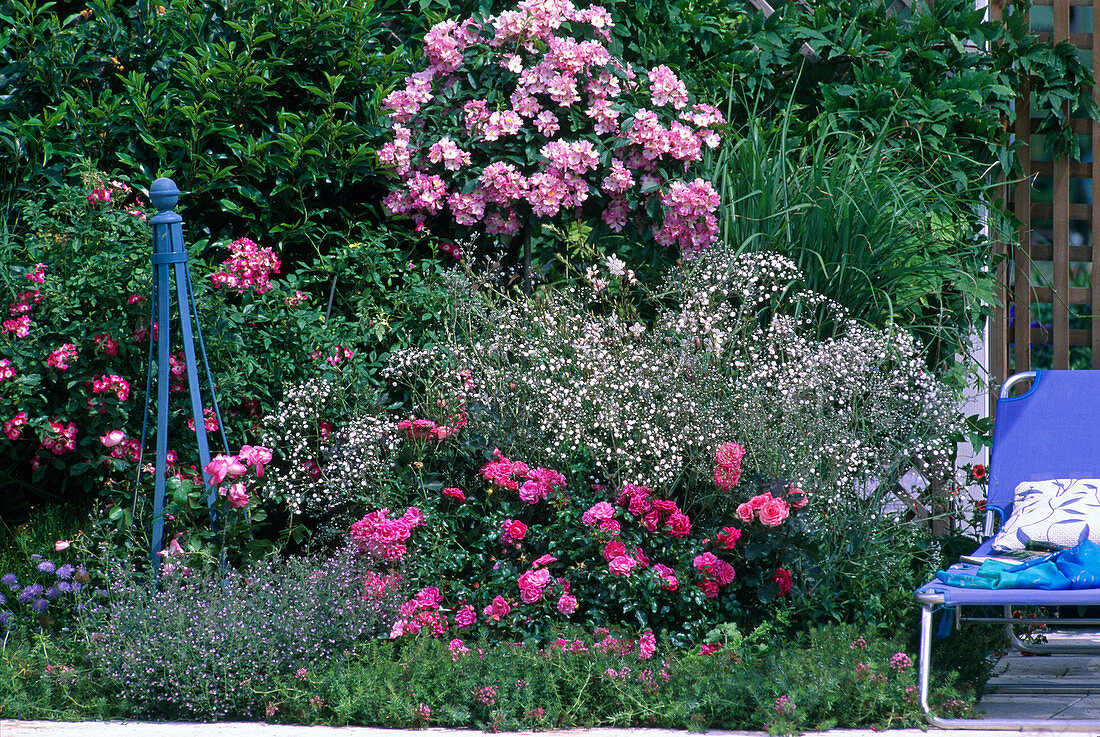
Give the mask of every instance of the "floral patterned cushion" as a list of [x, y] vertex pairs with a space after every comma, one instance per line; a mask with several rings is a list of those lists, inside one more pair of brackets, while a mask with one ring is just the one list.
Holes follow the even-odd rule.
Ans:
[[993, 540], [993, 550], [1002, 552], [1023, 549], [1030, 542], [1062, 548], [1071, 546], [1086, 538], [1100, 544], [1100, 479], [1057, 479], [1021, 483], [1015, 488], [1013, 511]]

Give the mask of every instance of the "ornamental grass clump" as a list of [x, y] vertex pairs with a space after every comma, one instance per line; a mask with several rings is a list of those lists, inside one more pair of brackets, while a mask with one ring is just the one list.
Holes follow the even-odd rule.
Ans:
[[276, 679], [314, 670], [353, 646], [358, 640], [386, 630], [394, 615], [390, 597], [363, 598], [362, 588], [369, 561], [346, 553], [315, 563], [304, 559], [259, 563], [221, 575], [204, 575], [187, 570], [185, 561], [159, 580], [159, 591], [152, 591], [142, 582], [123, 575], [112, 585], [108, 602], [88, 613], [86, 622], [89, 659], [130, 712], [137, 715], [189, 719], [258, 718], [264, 715], [266, 696]]

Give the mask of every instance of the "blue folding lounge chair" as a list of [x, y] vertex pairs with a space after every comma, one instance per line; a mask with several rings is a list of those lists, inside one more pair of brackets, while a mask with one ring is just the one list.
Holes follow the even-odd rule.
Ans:
[[[1020, 482], [1053, 479], [1100, 479], [1100, 370], [1026, 372], [1012, 376], [1004, 384], [997, 405], [982, 544], [974, 555], [988, 555], [996, 527], [1010, 517], [1015, 488]], [[1011, 608], [1022, 606], [1049, 606], [1100, 605], [1100, 589], [1043, 590], [1039, 589], [985, 589], [953, 587], [936, 580], [916, 590], [914, 597], [921, 608], [919, 671], [921, 705], [930, 723], [939, 728], [1085, 731], [1100, 732], [1100, 720], [1030, 719], [1026, 720], [946, 719], [933, 715], [928, 705], [933, 609], [953, 608], [958, 621], [1004, 623], [1011, 645], [1022, 651], [1041, 653], [1100, 652], [1096, 645], [1042, 645], [1022, 642], [1013, 632]], [[964, 607], [1003, 607], [1004, 617], [963, 617]], [[1075, 619], [1028, 620], [1028, 624], [1046, 623], [1064, 626], [1100, 625], [1100, 620]], [[1031, 386], [1026, 393], [1016, 397], [1008, 396], [1014, 385], [1031, 379]], [[1067, 693], [1083, 690], [1087, 686], [1066, 684], [1058, 692]], [[1092, 684], [1092, 690], [1100, 689], [1100, 684]]]

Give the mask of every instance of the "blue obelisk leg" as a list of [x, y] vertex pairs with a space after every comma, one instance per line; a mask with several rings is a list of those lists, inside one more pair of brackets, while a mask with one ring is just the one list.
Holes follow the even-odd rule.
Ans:
[[[165, 263], [154, 263], [156, 286], [156, 324], [151, 328], [156, 332], [157, 350], [157, 442], [155, 464], [153, 523], [151, 558], [154, 580], [159, 573], [160, 563], [159, 553], [164, 547], [164, 514], [166, 483], [170, 373], [169, 369], [170, 327], [169, 294], [169, 265]], [[168, 252], [168, 227], [156, 227], [154, 255]]]

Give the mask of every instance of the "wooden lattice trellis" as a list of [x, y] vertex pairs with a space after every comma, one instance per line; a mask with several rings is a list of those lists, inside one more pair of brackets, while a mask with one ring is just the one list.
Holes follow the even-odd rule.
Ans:
[[[1050, 156], [1042, 138], [1034, 133], [1039, 120], [1032, 119], [1030, 91], [1022, 88], [1018, 100], [1013, 134], [1021, 144], [1019, 151], [1023, 174], [1019, 181], [1005, 186], [1002, 193], [1021, 224], [1012, 253], [1006, 253], [1007, 245], [1002, 244], [997, 274], [1000, 293], [989, 335], [990, 372], [994, 390], [1010, 373], [1037, 368], [1069, 368], [1083, 364], [1100, 369], [1100, 260], [1094, 252], [1100, 247], [1100, 220], [1092, 186], [1100, 181], [1100, 140], [1100, 123], [1085, 119], [1073, 119], [1070, 123], [1075, 133], [1082, 136], [1082, 161]], [[1100, 13], [1095, 12], [1091, 0], [1033, 0], [1034, 11], [1051, 14], [1053, 31], [1041, 33], [1055, 42], [1067, 40], [1089, 58], [1094, 76], [1100, 76]], [[1003, 14], [1006, 0], [997, 0], [989, 8], [994, 18]], [[1091, 355], [1072, 349], [1077, 346], [1090, 348]], [[1094, 87], [1093, 98], [1100, 102], [1100, 94]]]

